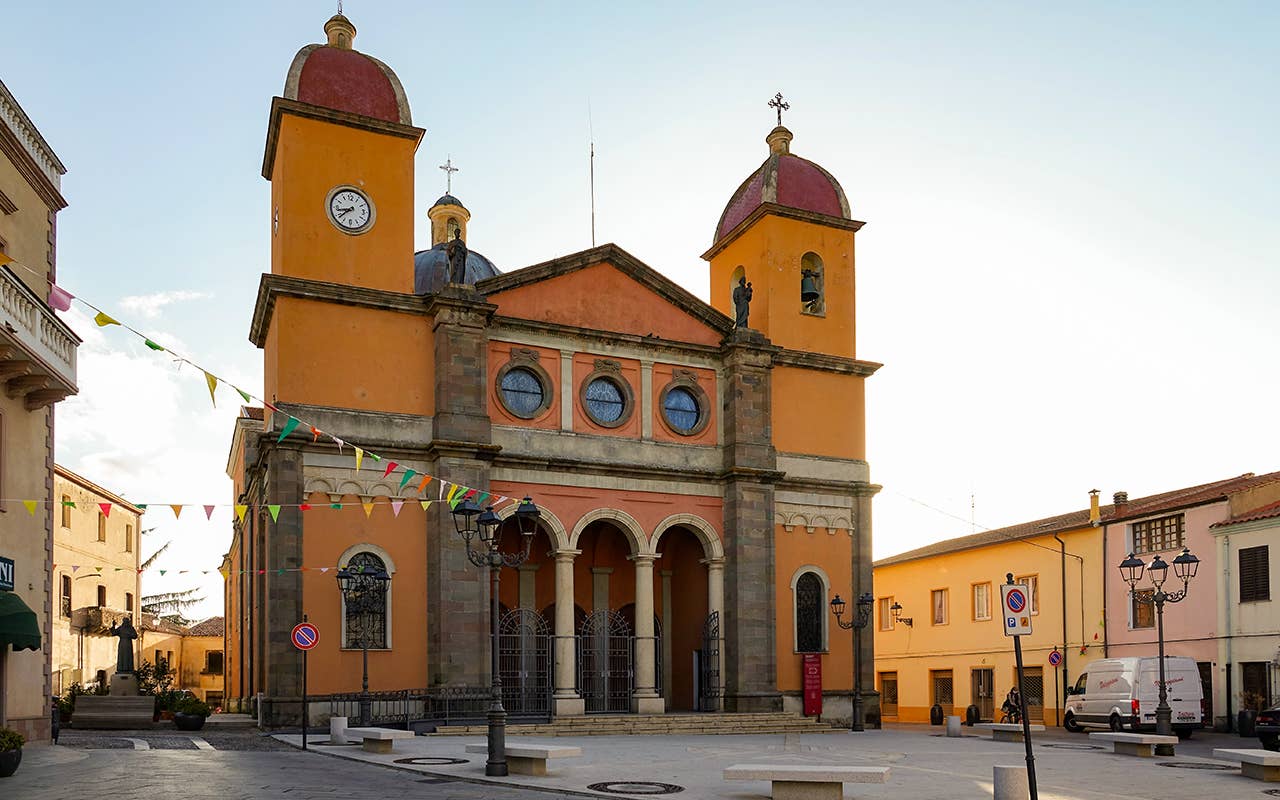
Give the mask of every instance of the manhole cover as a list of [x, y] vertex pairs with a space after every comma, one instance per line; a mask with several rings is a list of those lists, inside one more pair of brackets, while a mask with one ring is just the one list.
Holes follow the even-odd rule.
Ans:
[[1262, 793], [1271, 796], [1280, 796], [1280, 789], [1268, 789], [1262, 791]]
[[1049, 743], [1042, 745], [1043, 747], [1073, 750], [1080, 750], [1084, 751], [1091, 750], [1101, 750], [1106, 749], [1100, 746], [1086, 744], [1064, 743]]
[[1238, 771], [1240, 767], [1235, 767], [1227, 765], [1197, 762], [1158, 762], [1158, 766], [1185, 769], [1219, 771]]
[[619, 781], [617, 782], [605, 782], [592, 784], [587, 787], [591, 790], [614, 794], [641, 795], [660, 795], [680, 793], [684, 788], [677, 785], [656, 782], [634, 781]]
[[430, 766], [438, 766], [469, 763], [468, 759], [464, 759], [445, 757], [412, 757], [408, 758], [396, 759], [393, 763]]

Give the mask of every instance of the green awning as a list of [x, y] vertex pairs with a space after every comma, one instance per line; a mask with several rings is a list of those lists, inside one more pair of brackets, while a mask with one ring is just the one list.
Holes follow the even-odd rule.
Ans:
[[11, 644], [16, 652], [25, 649], [39, 650], [41, 646], [41, 634], [37, 616], [23, 601], [17, 594], [6, 591], [0, 591], [0, 649]]

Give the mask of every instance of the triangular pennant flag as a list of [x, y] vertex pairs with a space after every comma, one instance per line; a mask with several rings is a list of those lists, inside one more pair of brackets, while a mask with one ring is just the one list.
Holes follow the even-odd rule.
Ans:
[[420, 503], [423, 510], [427, 511], [433, 501], [427, 500], [421, 500]]
[[267, 507], [272, 518], [273, 522], [278, 521], [278, 517], [281, 509], [281, 505], [277, 504], [268, 504]]
[[322, 432], [317, 428], [311, 425], [310, 430], [313, 435], [313, 442], [318, 441], [318, 437]]
[[141, 574], [144, 570], [141, 568], [139, 568], [135, 571], [139, 574]]
[[71, 301], [75, 296], [55, 284], [50, 284], [50, 291], [48, 303], [52, 308], [61, 311], [67, 311], [70, 309]]
[[[206, 575], [208, 574], [209, 570], [200, 570], [201, 574]], [[221, 568], [219, 568], [219, 572], [221, 572]]]
[[399, 514], [404, 503], [402, 500], [391, 500], [391, 506], [393, 510], [393, 516], [398, 517], [398, 513]]
[[271, 403], [264, 400], [263, 405], [268, 409], [274, 412], [278, 412], [280, 410], [275, 405]]
[[470, 488], [463, 495], [461, 499], [466, 500], [477, 497], [479, 493], [478, 489]]
[[225, 581], [229, 576], [229, 570], [223, 567], [219, 567], [218, 571]]
[[451, 484], [448, 491], [445, 496], [445, 500], [451, 503], [456, 495], [464, 488], [456, 484]]
[[417, 493], [422, 493], [426, 487], [432, 479], [432, 476], [426, 474], [423, 479], [419, 485], [417, 489]]
[[144, 339], [144, 344], [149, 348], [155, 351], [164, 352], [165, 348], [157, 343], [149, 339]]
[[212, 514], [216, 507], [215, 505], [204, 505], [203, 508], [206, 514], [207, 520], [211, 520]]
[[[158, 571], [161, 576], [163, 576], [166, 574], [167, 570], [162, 569]], [[100, 572], [100, 567], [99, 570]]]
[[399, 488], [402, 489], [416, 473], [416, 471], [410, 468], [406, 468], [405, 472], [399, 485]]
[[444, 501], [446, 496], [446, 490], [450, 483], [442, 479], [440, 481], [438, 501]]
[[342, 510], [343, 504], [339, 502], [330, 504], [330, 509], [337, 510]]
[[216, 408], [216, 400], [215, 393], [219, 378], [204, 370], [204, 373], [208, 387], [212, 403]]
[[73, 565], [71, 568], [73, 573], [77, 572], [80, 567], [78, 566], [80, 565]]
[[24, 505], [27, 509], [30, 515], [34, 516], [36, 505], [36, 501], [29, 500], [22, 501]]
[[327, 573], [329, 569], [329, 567], [322, 567], [318, 569], [323, 573]]
[[342, 449], [345, 445], [345, 441], [340, 439], [341, 438], [331, 436], [332, 440], [335, 442], [339, 449], [340, 454]]
[[355, 467], [356, 471], [360, 471], [364, 453], [364, 452], [360, 447], [355, 447]]
[[118, 572], [122, 571], [122, 568], [117, 567], [113, 569], [114, 572]]
[[104, 312], [99, 311], [94, 318], [95, 323], [100, 327], [104, 327], [110, 325], [120, 325], [119, 322]]
[[138, 508], [144, 511], [146, 511], [148, 507], [148, 504], [144, 504], [140, 503], [139, 504], [135, 504]]
[[282, 442], [293, 430], [299, 426], [300, 422], [297, 418], [290, 416], [276, 442]]
[[375, 461], [381, 461], [381, 457], [378, 455], [374, 453], [369, 453], [368, 455]]
[[110, 513], [112, 508], [112, 504], [108, 502], [104, 503], [99, 503], [97, 504], [100, 509], [103, 516], [109, 518]]
[[175, 515], [175, 519], [179, 519], [182, 509], [183, 511], [183, 504], [171, 504], [170, 507], [173, 511]]
[[362, 506], [364, 509], [367, 518], [370, 517], [375, 503], [366, 501], [367, 502], [362, 502]]
[[243, 523], [246, 512], [247, 512], [248, 506], [244, 504], [235, 504], [235, 513], [239, 521]]
[[[96, 572], [101, 573], [103, 568], [101, 567], [103, 566], [96, 566], [95, 568]], [[163, 574], [163, 571], [160, 573]]]
[[235, 386], [237, 392], [242, 398], [245, 403], [251, 403], [252, 399], [248, 393], [241, 389]]
[[299, 504], [299, 511], [307, 511], [312, 508], [311, 504], [307, 503], [303, 503]]
[[391, 472], [395, 470], [398, 466], [397, 462], [389, 461], [383, 475], [384, 478], [388, 476]]
[[261, 575], [265, 574], [266, 570], [264, 569], [257, 569], [257, 574]]
[[14, 259], [2, 252], [0, 252], [0, 266], [15, 262]]
[[61, 502], [64, 507], [76, 508], [75, 501], [66, 500]]

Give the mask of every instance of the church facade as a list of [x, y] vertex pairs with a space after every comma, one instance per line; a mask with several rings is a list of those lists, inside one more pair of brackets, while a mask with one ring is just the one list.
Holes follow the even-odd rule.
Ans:
[[[819, 166], [790, 153], [791, 133], [779, 124], [767, 137], [768, 157], [730, 197], [707, 253], [712, 299], [704, 302], [612, 243], [506, 272], [469, 248], [467, 208], [449, 192], [428, 211], [432, 247], [414, 252], [413, 162], [425, 132], [413, 124], [405, 91], [389, 66], [354, 49], [355, 26], [340, 15], [326, 23], [327, 44], [303, 47], [272, 105], [262, 174], [271, 184], [271, 273], [262, 277], [249, 338], [264, 351], [266, 408], [245, 408], [235, 427], [228, 465], [238, 504], [247, 505], [227, 556], [227, 699], [233, 710], [258, 696], [268, 725], [298, 721], [302, 661], [288, 634], [304, 617], [321, 631], [310, 659], [309, 692], [316, 695], [359, 692], [366, 649], [369, 690], [431, 692], [489, 685], [490, 610], [487, 576], [472, 564], [436, 483], [387, 477], [386, 463], [500, 496], [533, 499], [541, 513], [526, 563], [501, 572], [499, 670], [513, 705], [548, 715], [800, 709], [804, 653], [819, 654], [826, 716], [849, 718], [855, 662], [861, 671], [867, 721], [878, 721], [870, 634], [855, 659], [851, 634], [835, 625], [827, 603], [871, 591], [871, 482], [865, 455], [864, 381], [880, 366], [855, 354], [855, 222], [840, 184]], [[366, 609], [359, 631], [330, 568], [355, 566], [388, 576], [370, 634]], [[512, 502], [497, 507], [504, 550], [519, 549]], [[382, 455], [360, 463], [335, 438]]]

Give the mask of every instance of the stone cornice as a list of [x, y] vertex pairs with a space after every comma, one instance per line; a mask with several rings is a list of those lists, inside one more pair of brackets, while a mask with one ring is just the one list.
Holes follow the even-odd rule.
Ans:
[[789, 366], [843, 374], [859, 375], [865, 377], [874, 374], [883, 364], [838, 356], [787, 349], [783, 349], [774, 355], [774, 365]]
[[48, 174], [32, 156], [30, 151], [7, 125], [0, 125], [0, 152], [12, 163], [19, 173], [48, 206], [50, 210], [57, 211], [67, 207], [68, 203], [61, 195], [59, 185], [49, 179]]
[[0, 123], [0, 127], [10, 132], [45, 178], [56, 193], [60, 190], [60, 176], [65, 174], [67, 170], [38, 129], [2, 81], [0, 81]]
[[413, 140], [416, 148], [426, 131], [411, 125], [399, 124], [357, 114], [331, 109], [277, 96], [272, 101], [261, 175], [270, 181], [276, 153], [276, 148], [282, 116], [285, 112], [304, 118], [328, 122], [367, 131]]
[[693, 354], [713, 358], [720, 355], [720, 347], [664, 339], [657, 337], [601, 331], [597, 329], [511, 317], [498, 314], [494, 316], [493, 332], [499, 339], [503, 333], [527, 332], [569, 339], [579, 339], [613, 345], [624, 343], [642, 350], [650, 350], [656, 353], [670, 353]]
[[423, 298], [416, 295], [280, 275], [262, 274], [248, 340], [259, 347], [263, 347], [277, 298], [285, 297], [414, 314], [425, 314], [427, 306]]
[[731, 231], [716, 241], [710, 249], [701, 256], [705, 260], [710, 260], [759, 220], [768, 214], [856, 232], [864, 226], [864, 222], [793, 208], [775, 203], [762, 203], [749, 215]]
[[811, 478], [797, 478], [786, 475], [778, 481], [778, 488], [788, 490], [812, 493], [817, 492], [832, 492], [838, 494], [850, 496], [873, 496], [879, 492], [882, 487], [862, 481], [840, 481]]
[[483, 460], [492, 461], [496, 458], [502, 449], [501, 445], [487, 443], [434, 439], [427, 446], [426, 450], [429, 458], [446, 457], [474, 458]]

